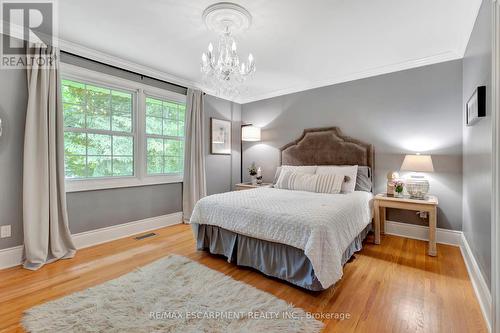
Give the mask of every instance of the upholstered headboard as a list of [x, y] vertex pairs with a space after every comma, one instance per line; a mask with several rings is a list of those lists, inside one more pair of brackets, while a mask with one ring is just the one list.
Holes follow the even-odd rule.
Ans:
[[370, 167], [373, 175], [374, 165], [374, 149], [372, 145], [350, 137], [343, 135], [338, 127], [328, 127], [326, 128], [319, 128], [305, 129], [301, 137], [294, 141], [280, 148], [281, 152], [281, 165], [357, 165]]

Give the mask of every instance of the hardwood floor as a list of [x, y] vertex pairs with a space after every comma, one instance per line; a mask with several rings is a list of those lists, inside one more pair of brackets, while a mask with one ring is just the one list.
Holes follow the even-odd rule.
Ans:
[[177, 225], [157, 230], [157, 236], [139, 241], [132, 238], [126, 238], [81, 250], [74, 259], [61, 261], [46, 266], [35, 273], [18, 267], [0, 271], [0, 332], [23, 332], [20, 322], [23, 311], [33, 306], [95, 285], [117, 277], [171, 253], [183, 255], [230, 276], [274, 295], [308, 311], [318, 313], [340, 313], [349, 314], [349, 320], [323, 320], [327, 325], [325, 331], [332, 332], [487, 332], [486, 327], [462, 258], [458, 247], [438, 245], [438, 257], [426, 256], [427, 242], [392, 236], [382, 236], [382, 245], [374, 245], [369, 237], [363, 249], [355, 258], [345, 265], [343, 278], [335, 287], [322, 292], [309, 292], [275, 279], [270, 279], [253, 270], [238, 267], [228, 263], [223, 258], [196, 251], [190, 225]]

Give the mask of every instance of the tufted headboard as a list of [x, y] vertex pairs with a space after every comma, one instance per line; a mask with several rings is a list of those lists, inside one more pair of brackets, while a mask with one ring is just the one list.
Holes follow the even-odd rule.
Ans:
[[301, 137], [294, 141], [280, 148], [281, 154], [281, 165], [357, 165], [370, 167], [373, 175], [374, 165], [374, 149], [372, 145], [350, 137], [343, 135], [338, 127], [327, 127], [325, 128], [319, 128], [305, 129]]

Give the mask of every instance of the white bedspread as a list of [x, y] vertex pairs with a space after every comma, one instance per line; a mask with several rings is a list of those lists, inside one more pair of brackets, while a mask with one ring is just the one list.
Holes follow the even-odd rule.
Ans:
[[341, 278], [343, 273], [341, 261], [343, 253], [354, 239], [371, 221], [371, 205], [372, 193], [358, 191], [348, 194], [325, 194], [269, 188], [260, 188], [249, 190], [230, 192], [208, 196], [198, 201], [194, 209], [190, 222], [217, 226], [237, 233], [255, 238], [276, 242], [302, 249], [311, 262], [316, 276], [325, 289], [332, 285]]

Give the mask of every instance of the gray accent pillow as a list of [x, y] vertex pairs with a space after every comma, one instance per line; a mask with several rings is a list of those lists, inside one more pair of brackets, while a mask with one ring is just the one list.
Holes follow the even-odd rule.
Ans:
[[372, 172], [370, 167], [366, 166], [358, 166], [357, 176], [356, 180], [355, 191], [362, 191], [371, 192], [372, 190], [371, 172]]

